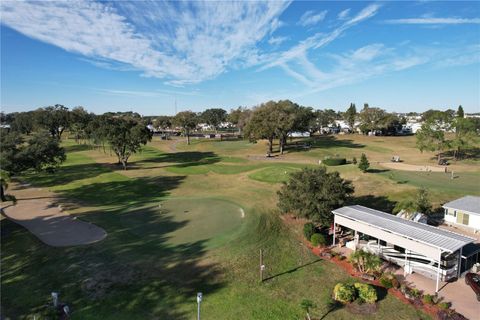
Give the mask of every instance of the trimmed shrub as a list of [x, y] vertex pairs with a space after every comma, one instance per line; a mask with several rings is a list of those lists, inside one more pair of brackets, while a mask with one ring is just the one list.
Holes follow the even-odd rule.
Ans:
[[415, 288], [412, 288], [410, 291], [410, 295], [414, 297], [414, 298], [418, 298], [421, 297], [421, 293], [419, 289]]
[[305, 237], [307, 240], [311, 240], [312, 235], [315, 234], [316, 230], [315, 225], [312, 223], [305, 223], [303, 229], [303, 233]]
[[433, 300], [433, 296], [429, 294], [425, 294], [422, 299], [423, 303], [428, 305], [432, 305], [434, 304]]
[[355, 287], [349, 284], [338, 283], [334, 288], [334, 299], [340, 302], [344, 303], [348, 303], [354, 301], [356, 298], [356, 292]]
[[384, 274], [384, 276], [383, 274], [379, 280], [381, 285], [388, 289], [393, 288], [392, 279]]
[[446, 310], [450, 308], [450, 303], [448, 302], [441, 302], [437, 305], [440, 309], [445, 310]]
[[335, 166], [342, 165], [346, 164], [346, 158], [326, 158], [321, 162], [324, 164], [330, 166]]
[[311, 237], [311, 241], [312, 245], [316, 247], [319, 246], [324, 246], [326, 245], [326, 241], [325, 236], [319, 233], [314, 233]]
[[357, 290], [358, 296], [361, 300], [367, 303], [374, 303], [377, 301], [378, 297], [377, 298], [377, 293], [374, 287], [368, 284], [362, 283], [355, 283], [354, 286]]

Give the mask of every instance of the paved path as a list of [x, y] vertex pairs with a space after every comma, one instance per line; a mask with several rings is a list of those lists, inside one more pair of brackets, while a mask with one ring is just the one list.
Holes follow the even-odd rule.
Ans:
[[61, 247], [90, 244], [104, 239], [107, 234], [105, 230], [93, 224], [76, 219], [76, 217], [62, 211], [57, 202], [59, 201], [55, 194], [46, 190], [16, 183], [11, 183], [7, 193], [15, 195], [18, 201], [16, 205], [12, 205], [7, 203], [2, 203], [2, 214], [11, 220], [23, 226], [36, 236], [43, 242], [48, 245], [56, 247]]

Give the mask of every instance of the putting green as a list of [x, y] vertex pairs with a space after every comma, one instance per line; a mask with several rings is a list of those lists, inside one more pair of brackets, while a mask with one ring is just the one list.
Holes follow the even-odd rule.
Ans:
[[273, 166], [271, 167], [267, 167], [263, 169], [257, 171], [249, 175], [248, 177], [254, 180], [270, 183], [279, 183], [288, 181], [290, 174], [301, 169], [299, 168], [288, 166]]
[[210, 198], [173, 198], [163, 201], [157, 206], [144, 208], [122, 216], [122, 224], [128, 227], [130, 232], [145, 239], [164, 242], [170, 245], [178, 245], [202, 241], [206, 242], [206, 247], [218, 246], [234, 238], [241, 227], [245, 214], [242, 208], [234, 203], [225, 200]]

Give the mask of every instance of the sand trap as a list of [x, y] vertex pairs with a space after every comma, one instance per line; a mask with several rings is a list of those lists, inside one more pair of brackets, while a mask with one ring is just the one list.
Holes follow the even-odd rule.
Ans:
[[432, 172], [445, 172], [445, 167], [427, 165], [425, 166], [408, 164], [399, 162], [380, 162], [379, 164], [384, 167], [397, 170], [410, 171]]
[[2, 203], [2, 212], [4, 216], [26, 228], [43, 242], [48, 245], [56, 247], [61, 247], [90, 244], [104, 239], [107, 234], [105, 230], [93, 224], [76, 219], [76, 217], [62, 211], [62, 206], [58, 203], [59, 199], [53, 193], [43, 189], [36, 188], [32, 188], [25, 184], [21, 185], [16, 183], [11, 183], [8, 193], [15, 195], [18, 201], [15, 207], [9, 203]]

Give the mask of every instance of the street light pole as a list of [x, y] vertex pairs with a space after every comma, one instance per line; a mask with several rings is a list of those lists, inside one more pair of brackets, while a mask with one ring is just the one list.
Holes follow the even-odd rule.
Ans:
[[199, 292], [197, 294], [197, 320], [200, 320], [200, 306], [202, 299], [202, 294], [203, 293]]

